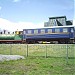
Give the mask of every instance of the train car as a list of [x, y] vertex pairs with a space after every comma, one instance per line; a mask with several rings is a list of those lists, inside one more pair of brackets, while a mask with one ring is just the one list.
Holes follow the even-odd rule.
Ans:
[[55, 26], [42, 28], [34, 29], [23, 29], [23, 31], [15, 31], [15, 33], [11, 34], [7, 34], [3, 33], [3, 35], [1, 32], [0, 37], [0, 41], [1, 45], [3, 43], [49, 43], [47, 44], [52, 43], [63, 43], [61, 44], [68, 43], [74, 43], [75, 41], [75, 27], [73, 25], [69, 26], [71, 25], [67, 26]]
[[47, 41], [45, 42], [56, 43], [74, 43], [75, 37], [75, 31], [74, 26], [70, 25], [72, 26], [68, 25], [70, 26], [60, 26], [46, 27], [48, 28], [44, 27], [46, 28], [31, 29], [23, 29], [23, 40], [26, 40], [26, 43], [38, 43], [42, 41], [42, 42]]
[[3, 33], [1, 33], [0, 36], [0, 43], [2, 44], [7, 43], [11, 44], [9, 43], [16, 43], [14, 44], [18, 43], [22, 43], [23, 39], [22, 41], [23, 37], [23, 36], [22, 32], [24, 31], [14, 31], [16, 32], [11, 34], [7, 33], [9, 34]]

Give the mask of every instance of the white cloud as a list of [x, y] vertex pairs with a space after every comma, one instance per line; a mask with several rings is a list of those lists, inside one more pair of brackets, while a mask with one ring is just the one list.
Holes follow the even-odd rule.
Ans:
[[13, 2], [19, 2], [21, 0], [13, 0]]
[[[12, 22], [11, 21], [1, 18], [0, 19], [0, 29], [5, 29], [11, 31], [16, 31], [18, 29], [19, 30], [28, 29], [39, 28], [43, 28], [44, 26], [44, 22], [36, 24], [35, 24], [31, 22], [16, 22], [18, 23]], [[75, 18], [73, 21], [73, 25], [75, 26]]]
[[0, 19], [0, 29], [5, 29], [10, 31], [14, 31], [18, 29], [19, 30], [27, 29], [40, 28], [44, 27], [44, 23], [41, 23], [35, 24], [31, 22], [21, 22], [15, 23], [5, 19], [1, 18]]
[[1, 5], [0, 7], [0, 11], [2, 9]]

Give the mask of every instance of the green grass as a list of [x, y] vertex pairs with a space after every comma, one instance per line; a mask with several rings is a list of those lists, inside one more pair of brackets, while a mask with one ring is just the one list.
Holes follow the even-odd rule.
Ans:
[[[66, 48], [67, 46], [64, 44], [50, 44], [52, 45], [46, 44], [48, 45], [42, 44], [44, 45], [38, 44], [40, 45], [35, 44], [31, 45], [33, 44], [28, 45], [28, 58], [27, 55], [27, 45], [21, 44], [0, 44], [0, 54], [14, 54], [12, 55], [16, 54], [25, 56], [26, 59], [22, 60], [23, 59], [15, 61], [10, 61], [0, 62], [0, 75], [75, 75], [75, 48], [74, 44], [68, 44], [68, 63], [67, 62], [67, 56], [66, 58], [67, 54], [66, 54], [67, 52], [67, 48]], [[47, 59], [46, 57], [47, 55]]]
[[75, 61], [75, 58], [74, 60], [70, 59], [68, 60], [70, 60], [74, 63], [69, 62], [69, 64], [66, 64], [66, 62], [65, 58], [51, 58], [47, 57], [49, 58], [39, 57], [27, 57], [27, 58], [23, 60], [22, 59], [20, 60], [14, 61], [10, 61], [6, 62], [8, 61], [2, 62], [0, 62], [0, 75], [75, 75], [75, 63], [72, 61]]
[[[28, 56], [44, 56], [48, 55], [46, 56], [57, 57], [66, 57], [67, 51], [66, 45], [64, 44], [45, 44], [47, 45], [43, 44], [29, 44], [28, 47]], [[27, 56], [27, 45], [25, 44], [0, 44], [0, 54], [10, 54], [14, 55], [14, 54]], [[71, 57], [75, 57], [75, 54], [74, 56], [75, 52], [75, 48], [74, 44], [68, 44], [68, 56]]]

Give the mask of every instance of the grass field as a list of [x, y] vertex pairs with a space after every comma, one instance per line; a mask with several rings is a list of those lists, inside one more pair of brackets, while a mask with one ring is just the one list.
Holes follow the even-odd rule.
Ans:
[[45, 44], [47, 45], [43, 44], [28, 44], [30, 45], [22, 44], [0, 44], [0, 54], [12, 54], [12, 55], [16, 54], [25, 56], [29, 55], [27, 56], [45, 56], [58, 57], [66, 57], [67, 51], [68, 49], [68, 56], [71, 57], [75, 57], [74, 53], [75, 55], [75, 48], [74, 44], [67, 44], [69, 45], [63, 44]]
[[[41, 44], [37, 45], [38, 44], [31, 45], [31, 44], [27, 46], [27, 45], [14, 44], [13, 46], [13, 44], [9, 45], [11, 44], [8, 44], [4, 45], [0, 45], [0, 54], [17, 54], [25, 56], [25, 59], [23, 60], [11, 61], [0, 62], [0, 75], [75, 75], [75, 46], [73, 45], [72, 44], [67, 46], [63, 44], [61, 45], [55, 44], [57, 45], [51, 44], [53, 45], [39, 45]], [[68, 64], [67, 61], [67, 48], [68, 50]], [[28, 57], [27, 58], [27, 53], [28, 53]], [[27, 51], [28, 49], [28, 52]]]

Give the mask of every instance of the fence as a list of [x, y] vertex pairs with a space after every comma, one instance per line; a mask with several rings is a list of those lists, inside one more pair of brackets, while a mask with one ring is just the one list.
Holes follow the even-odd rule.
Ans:
[[66, 58], [66, 62], [68, 63], [68, 58], [75, 58], [75, 45], [73, 44], [0, 44], [0, 54], [14, 55], [22, 55], [26, 57], [31, 56], [41, 56], [46, 58], [49, 57], [62, 57]]
[[71, 57], [75, 57], [74, 55], [75, 51], [75, 47], [74, 44], [0, 44], [0, 54], [6, 54], [10, 55], [8, 54], [12, 55], [16, 54], [17, 55], [23, 55], [28, 57], [29, 56], [38, 56], [51, 57], [67, 57], [65, 56]]

